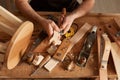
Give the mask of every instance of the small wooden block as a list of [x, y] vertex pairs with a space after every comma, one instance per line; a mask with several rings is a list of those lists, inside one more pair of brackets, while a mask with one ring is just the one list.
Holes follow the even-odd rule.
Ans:
[[55, 66], [59, 63], [59, 61], [54, 59], [50, 59], [50, 61], [44, 66], [46, 70], [47, 69], [49, 72], [52, 71]]
[[50, 40], [50, 44], [53, 43], [55, 45], [60, 45], [61, 43], [60, 37], [60, 33], [56, 31], [54, 31], [54, 33], [51, 39]]
[[44, 56], [40, 55], [39, 55], [35, 57], [32, 63], [36, 66], [37, 66], [41, 63], [44, 58]]

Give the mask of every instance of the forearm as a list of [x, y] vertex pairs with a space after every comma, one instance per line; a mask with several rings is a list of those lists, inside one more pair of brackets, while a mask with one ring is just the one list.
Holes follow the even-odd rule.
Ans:
[[42, 21], [43, 17], [42, 17], [35, 12], [31, 7], [28, 2], [28, 0], [15, 0], [15, 3], [17, 7], [20, 11], [22, 13], [24, 14], [22, 15], [26, 15], [25, 16], [38, 22], [39, 23]]
[[96, 0], [83, 0], [82, 4], [80, 4], [80, 6], [72, 12], [71, 13], [70, 15], [75, 19], [79, 17], [81, 17], [85, 15], [87, 13], [93, 8], [95, 1]]

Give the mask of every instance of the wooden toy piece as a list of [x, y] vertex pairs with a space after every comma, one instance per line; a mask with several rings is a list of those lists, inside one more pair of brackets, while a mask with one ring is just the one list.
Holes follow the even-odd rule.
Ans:
[[20, 25], [23, 21], [15, 16], [7, 10], [1, 6], [0, 7], [0, 16], [4, 17], [6, 19], [12, 23], [12, 24], [18, 28], [19, 26], [17, 25]]
[[104, 40], [104, 46], [103, 55], [101, 60], [100, 73], [100, 80], [108, 80], [107, 69], [108, 60], [110, 53], [111, 48], [111, 44], [110, 40], [107, 35], [108, 34], [103, 33], [105, 34], [102, 34], [102, 36]]
[[5, 58], [7, 62], [6, 61], [7, 65], [7, 68], [10, 69], [14, 68], [19, 62], [20, 61], [22, 56], [23, 56], [24, 53], [27, 48], [28, 45], [30, 41], [31, 35], [32, 37], [33, 27], [33, 23], [28, 21], [27, 21], [23, 23], [17, 30], [12, 37], [12, 39], [11, 39], [6, 52], [6, 58]]
[[112, 43], [111, 46], [111, 52], [113, 60], [115, 67], [116, 72], [118, 77], [118, 80], [120, 80], [120, 66], [119, 68], [120, 64], [119, 66], [120, 60], [120, 53], [119, 55], [120, 51], [120, 48], [116, 43]]
[[60, 33], [56, 31], [54, 31], [54, 33], [52, 37], [49, 42], [49, 44], [53, 43], [55, 45], [60, 45], [61, 43], [60, 37]]

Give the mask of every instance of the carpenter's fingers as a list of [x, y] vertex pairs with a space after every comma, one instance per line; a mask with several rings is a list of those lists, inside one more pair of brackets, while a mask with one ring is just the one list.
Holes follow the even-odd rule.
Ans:
[[65, 21], [61, 26], [60, 29], [63, 30], [66, 28], [67, 24]]
[[54, 30], [60, 32], [60, 30], [57, 25], [53, 22], [52, 25], [51, 25]]
[[50, 26], [47, 31], [49, 37], [51, 37], [53, 34], [53, 28]]
[[64, 30], [63, 34], [65, 34], [68, 30], [69, 32], [70, 27], [71, 26], [67, 25]]

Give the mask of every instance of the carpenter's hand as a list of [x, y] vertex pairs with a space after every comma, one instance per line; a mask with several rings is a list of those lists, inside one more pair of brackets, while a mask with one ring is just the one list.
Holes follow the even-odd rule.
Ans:
[[53, 34], [53, 32], [54, 30], [60, 32], [60, 30], [56, 24], [55, 23], [55, 22], [49, 19], [44, 19], [44, 21], [43, 19], [41, 23], [44, 29], [47, 33], [50, 38]]
[[63, 35], [64, 34], [68, 31], [69, 31], [70, 28], [74, 20], [74, 18], [70, 15], [65, 17], [64, 18], [61, 25], [60, 26], [60, 30], [63, 30], [64, 31]]

